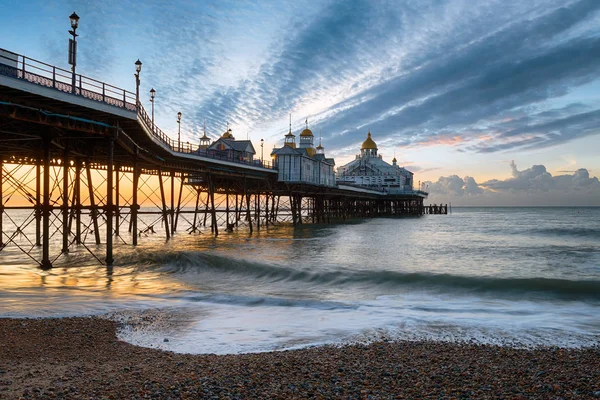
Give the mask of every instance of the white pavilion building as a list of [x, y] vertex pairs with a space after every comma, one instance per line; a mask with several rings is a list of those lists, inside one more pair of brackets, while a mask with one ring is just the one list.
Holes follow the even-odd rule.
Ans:
[[324, 148], [320, 143], [315, 149], [314, 144], [314, 136], [307, 123], [306, 128], [299, 134], [299, 147], [296, 147], [295, 135], [292, 133], [291, 126], [289, 132], [285, 136], [283, 148], [274, 148], [271, 154], [273, 165], [276, 165], [278, 170], [278, 181], [282, 182], [299, 183], [305, 183], [323, 186], [336, 186], [335, 172], [334, 169], [335, 163], [333, 159], [325, 156]]
[[384, 161], [381, 155], [377, 154], [378, 149], [376, 143], [372, 140], [370, 130], [366, 140], [362, 143], [360, 154], [357, 154], [355, 159], [347, 164], [339, 167], [337, 171], [337, 183], [343, 185], [348, 185], [364, 186], [384, 191], [391, 194], [404, 192], [413, 190], [413, 173], [398, 165], [395, 156], [391, 165]]

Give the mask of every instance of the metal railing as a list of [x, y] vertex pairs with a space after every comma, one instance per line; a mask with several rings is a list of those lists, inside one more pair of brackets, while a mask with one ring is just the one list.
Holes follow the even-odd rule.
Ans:
[[274, 169], [270, 162], [242, 159], [214, 151], [204, 149], [188, 142], [181, 142], [172, 139], [153, 122], [141, 104], [137, 104], [136, 94], [120, 88], [79, 74], [74, 75], [76, 84], [74, 90], [72, 82], [73, 72], [0, 48], [0, 75], [23, 80], [39, 85], [86, 98], [137, 113], [139, 121], [144, 124], [150, 133], [164, 145], [173, 151], [186, 154], [191, 154], [214, 159], [268, 169]]
[[416, 189], [401, 189], [391, 188], [381, 185], [362, 185], [344, 181], [342, 180], [337, 180], [338, 185], [353, 187], [357, 188], [366, 189], [383, 193], [393, 195], [411, 195], [428, 196], [429, 193], [425, 191]]
[[79, 74], [75, 74], [75, 88], [73, 88], [73, 72], [18, 54], [0, 48], [0, 75], [21, 79], [39, 85], [86, 98], [131, 111], [136, 111], [136, 94], [114, 86]]
[[259, 160], [250, 160], [234, 157], [232, 153], [221, 152], [202, 148], [198, 145], [187, 142], [179, 141], [172, 139], [154, 123], [142, 105], [138, 104], [138, 119], [152, 135], [156, 139], [171, 150], [175, 152], [210, 158], [215, 160], [226, 161], [260, 168], [271, 169], [277, 169], [270, 162], [266, 162]]

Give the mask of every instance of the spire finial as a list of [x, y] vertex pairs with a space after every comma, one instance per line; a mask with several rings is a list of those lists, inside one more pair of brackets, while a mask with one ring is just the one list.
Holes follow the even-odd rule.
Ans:
[[203, 130], [205, 138], [206, 136], [206, 119], [204, 119], [203, 126]]
[[306, 129], [308, 129], [308, 121], [306, 118], [305, 123], [306, 125]]
[[292, 131], [292, 127], [291, 129], [292, 123], [292, 116], [290, 112], [289, 117], [289, 133], [293, 132]]

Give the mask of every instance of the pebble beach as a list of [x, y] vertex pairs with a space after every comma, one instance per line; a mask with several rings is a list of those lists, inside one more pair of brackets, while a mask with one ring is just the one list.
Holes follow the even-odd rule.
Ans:
[[600, 348], [569, 349], [553, 348], [521, 349], [472, 343], [416, 342], [393, 342], [389, 341], [341, 346], [323, 346], [297, 350], [235, 355], [187, 355], [134, 346], [117, 339], [118, 322], [95, 317], [49, 319], [0, 319], [0, 399], [39, 398], [94, 399], [169, 399], [192, 398], [227, 399], [271, 398], [290, 399], [310, 398], [375, 399], [401, 398], [470, 399], [587, 399], [600, 398]]

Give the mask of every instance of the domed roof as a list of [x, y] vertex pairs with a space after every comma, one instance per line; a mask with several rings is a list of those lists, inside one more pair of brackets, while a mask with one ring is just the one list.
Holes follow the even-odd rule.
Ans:
[[302, 137], [310, 136], [314, 136], [311, 130], [307, 128], [303, 130], [300, 135]]
[[229, 128], [222, 136], [223, 139], [233, 139], [232, 130]]
[[324, 147], [320, 144], [315, 148], [318, 149], [324, 149]]
[[372, 140], [370, 132], [369, 131], [367, 139], [363, 142], [361, 149], [377, 149], [377, 147], [376, 143]]
[[394, 157], [392, 161], [394, 163], [398, 162], [396, 161], [398, 160]]

